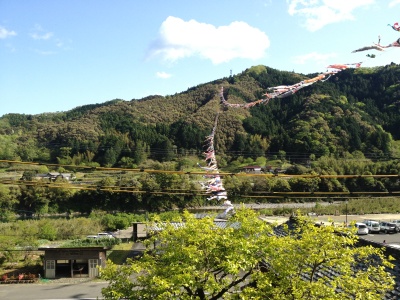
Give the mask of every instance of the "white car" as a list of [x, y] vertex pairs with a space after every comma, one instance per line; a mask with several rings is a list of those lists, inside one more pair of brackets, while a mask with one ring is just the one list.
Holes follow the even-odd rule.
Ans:
[[369, 230], [366, 224], [362, 223], [355, 223], [355, 227], [357, 228], [357, 234], [360, 235], [365, 235], [369, 234]]
[[112, 235], [108, 233], [99, 233], [96, 235], [89, 235], [85, 237], [88, 239], [93, 239], [108, 238], [114, 238], [113, 235]]
[[88, 239], [96, 239], [99, 237], [96, 235], [89, 235], [85, 237]]
[[104, 233], [98, 233], [97, 236], [99, 238], [114, 238], [114, 236], [108, 233], [102, 232]]

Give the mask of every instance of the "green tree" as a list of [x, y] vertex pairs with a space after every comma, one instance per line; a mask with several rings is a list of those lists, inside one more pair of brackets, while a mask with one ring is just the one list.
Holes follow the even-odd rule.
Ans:
[[18, 146], [14, 139], [14, 137], [2, 135], [0, 135], [0, 159], [6, 160], [11, 159], [9, 160], [17, 159], [18, 156], [16, 152], [17, 152], [17, 146]]
[[38, 148], [37, 148], [35, 140], [31, 137], [19, 145], [17, 152], [18, 156], [24, 161], [32, 161], [38, 158]]
[[20, 185], [20, 193], [18, 196], [19, 202], [17, 206], [18, 210], [21, 215], [31, 216], [34, 214], [42, 214], [47, 212], [48, 206], [49, 201], [47, 197], [46, 190], [44, 187], [31, 185]]
[[134, 158], [136, 164], [140, 164], [145, 160], [147, 159], [147, 154], [146, 150], [147, 146], [143, 141], [137, 140], [139, 141], [136, 141], [133, 158]]
[[321, 179], [317, 178], [300, 178], [294, 177], [296, 178], [290, 178], [288, 181], [292, 191], [301, 192], [311, 192], [318, 191], [318, 185]]
[[272, 178], [273, 184], [272, 191], [277, 192], [287, 192], [291, 191], [291, 188], [289, 183], [287, 180], [278, 178]]
[[169, 161], [176, 157], [176, 152], [175, 154], [174, 149], [173, 145], [169, 139], [165, 137], [162, 137], [158, 143], [156, 145], [156, 151], [155, 155], [154, 155], [157, 160], [161, 162]]
[[[270, 238], [270, 247], [274, 247], [275, 251], [271, 251], [265, 261], [266, 271], [253, 274], [257, 284], [243, 291], [242, 299], [382, 299], [386, 292], [393, 288], [394, 281], [387, 268], [393, 268], [392, 264], [384, 257], [382, 249], [366, 246], [355, 246], [358, 238], [352, 231], [344, 230], [345, 234], [341, 235], [335, 234], [335, 227], [331, 226], [316, 227], [313, 223], [301, 217], [295, 228], [288, 236]], [[337, 275], [328, 277], [324, 272], [329, 270]]]
[[13, 210], [18, 201], [15, 194], [11, 192], [10, 188], [4, 185], [0, 185], [0, 221], [9, 221], [13, 219]]
[[[355, 246], [358, 238], [353, 232], [343, 235], [334, 234], [334, 227], [328, 226], [318, 228], [308, 219], [299, 216], [294, 230], [289, 231], [286, 227], [286, 236], [274, 235], [271, 225], [261, 220], [253, 210], [240, 208], [228, 222], [225, 228], [216, 226], [212, 217], [197, 219], [186, 211], [184, 215], [185, 226], [177, 227], [168, 222], [164, 223], [156, 222], [157, 228], [161, 228], [146, 242], [147, 250], [141, 258], [119, 267], [108, 260], [107, 267], [101, 269], [101, 277], [109, 282], [108, 287], [101, 289], [105, 299], [297, 299], [381, 299], [384, 294], [393, 287], [394, 281], [385, 267], [392, 267], [391, 263], [385, 258], [381, 249]], [[326, 268], [333, 269], [336, 275], [331, 277], [326, 276], [318, 277], [316, 272]], [[364, 267], [356, 268], [361, 263]]]
[[54, 240], [57, 238], [57, 229], [52, 222], [47, 219], [43, 219], [38, 221], [38, 236], [39, 238], [53, 241]]
[[37, 225], [34, 221], [31, 220], [27, 221], [22, 221], [20, 220], [13, 224], [13, 228], [15, 232], [18, 232], [17, 243], [17, 245], [23, 248], [33, 248], [37, 247], [39, 243], [37, 239], [38, 235], [39, 229]]
[[129, 157], [123, 156], [118, 163], [118, 165], [122, 168], [135, 168], [138, 166], [135, 163], [134, 159]]
[[49, 212], [54, 213], [60, 213], [68, 211], [69, 207], [69, 203], [72, 196], [75, 192], [72, 188], [72, 185], [66, 180], [61, 178], [57, 178], [54, 183], [50, 183], [48, 187], [55, 187], [47, 189], [46, 193], [46, 197], [49, 201], [48, 206]]

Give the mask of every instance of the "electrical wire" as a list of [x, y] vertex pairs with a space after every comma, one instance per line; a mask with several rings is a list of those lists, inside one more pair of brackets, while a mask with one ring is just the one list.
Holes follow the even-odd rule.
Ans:
[[346, 175], [336, 174], [284, 174], [280, 173], [276, 174], [268, 173], [244, 173], [222, 172], [214, 173], [216, 172], [192, 171], [181, 171], [163, 170], [159, 170], [139, 168], [121, 168], [99, 167], [84, 166], [70, 165], [56, 164], [46, 163], [26, 162], [10, 160], [0, 160], [0, 163], [20, 164], [31, 165], [40, 165], [58, 167], [80, 169], [96, 170], [105, 171], [119, 171], [124, 172], [145, 173], [156, 174], [160, 173], [165, 174], [192, 175], [208, 175], [217, 174], [221, 176], [255, 177], [264, 177], [305, 178], [369, 178], [367, 177], [378, 178], [387, 177], [400, 178], [400, 174], [356, 174], [352, 175], [350, 174]]
[[[59, 188], [105, 192], [120, 193], [151, 194], [158, 195], [181, 195], [204, 196], [210, 194], [203, 190], [171, 189], [165, 189], [149, 191], [147, 190], [140, 190], [135, 187], [111, 186], [104, 186], [93, 184], [56, 183], [52, 182], [31, 181], [4, 179], [0, 179], [0, 184], [21, 186], [31, 186], [51, 188]], [[110, 171], [157, 174], [199, 175], [204, 175], [204, 176], [216, 174], [212, 172], [171, 171], [167, 170], [138, 169], [122, 168], [94, 167], [69, 165], [41, 163], [33, 162], [26, 162], [10, 160], [0, 160], [3, 163], [30, 165], [37, 165], [54, 166], [68, 168], [80, 168], [93, 170]], [[400, 191], [375, 192], [371, 191], [343, 192], [305, 192], [301, 191], [279, 192], [255, 192], [249, 195], [236, 195], [241, 197], [256, 198], [267, 198], [286, 197], [290, 196], [298, 198], [302, 196], [308, 198], [312, 196], [341, 195], [354, 195], [358, 194], [365, 195], [387, 195], [394, 196], [400, 194]], [[400, 178], [399, 174], [338, 175], [326, 174], [298, 174], [294, 175], [288, 174], [268, 174], [262, 173], [258, 174], [252, 173], [236, 173], [218, 172], [218, 176], [236, 176], [263, 177], [270, 178], [275, 177], [284, 179], [297, 178]], [[259, 195], [253, 195], [258, 193]], [[260, 195], [262, 193], [265, 195]]]

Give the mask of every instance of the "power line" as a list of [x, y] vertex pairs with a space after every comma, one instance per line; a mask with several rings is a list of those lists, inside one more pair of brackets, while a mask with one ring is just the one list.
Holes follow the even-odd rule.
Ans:
[[[202, 196], [208, 196], [211, 195], [203, 190], [171, 189], [154, 190], [152, 191], [140, 190], [130, 187], [110, 186], [96, 187], [76, 186], [63, 184], [43, 183], [31, 181], [29, 182], [24, 182], [0, 181], [0, 184], [9, 185], [21, 185], [51, 188], [56, 188], [73, 189], [94, 191], [116, 193], [150, 194], [157, 195], [179, 195]], [[314, 197], [319, 198], [323, 197], [338, 196], [375, 195], [383, 195], [396, 197], [400, 196], [400, 191], [380, 191], [376, 192], [372, 191], [336, 191], [332, 192], [316, 191], [254, 191], [247, 195], [235, 195], [232, 197], [253, 198], [281, 198], [290, 196], [294, 198], [307, 198]]]
[[[174, 171], [164, 170], [120, 168], [95, 167], [55, 164], [16, 161], [12, 160], [0, 160], [0, 162], [13, 164], [36, 165], [54, 166], [68, 168], [79, 168], [102, 171], [143, 173], [156, 174], [166, 174], [214, 176], [218, 174], [220, 176], [240, 176], [274, 178], [288, 179], [293, 178], [345, 178], [400, 178], [399, 174], [338, 175], [336, 174], [298, 174], [294, 175], [286, 174], [268, 174], [262, 173], [258, 174], [252, 173], [234, 173], [220, 172]], [[147, 190], [141, 190], [135, 187], [114, 185], [116, 186], [103, 186], [95, 184], [82, 184], [32, 181], [15, 180], [7, 179], [2, 179], [0, 183], [5, 185], [30, 186], [49, 188], [58, 188], [119, 193], [149, 194], [160, 195], [180, 195], [205, 196], [211, 194], [203, 190], [191, 189], [161, 189], [149, 191]], [[289, 196], [298, 198], [302, 196], [315, 197], [322, 197], [332, 195], [342, 195], [353, 196], [358, 194], [363, 195], [381, 195], [396, 196], [400, 195], [400, 191], [375, 192], [371, 191], [343, 192], [306, 192], [300, 191], [276, 192], [263, 191], [259, 192], [253, 192], [248, 195], [235, 195], [238, 197], [246, 197], [251, 198], [262, 197], [266, 198], [289, 197]]]
[[41, 166], [48, 166], [68, 168], [80, 169], [107, 171], [133, 172], [138, 173], [148, 173], [152, 174], [163, 173], [167, 174], [190, 175], [208, 175], [231, 176], [236, 176], [243, 177], [241, 176], [260, 177], [265, 177], [302, 178], [370, 178], [368, 177], [377, 178], [389, 177], [396, 178], [400, 178], [400, 174], [346, 174], [348, 175], [340, 174], [286, 174], [278, 173], [280, 174], [264, 173], [244, 173], [222, 172], [217, 171], [212, 172], [196, 171], [185, 171], [165, 170], [161, 170], [138, 168], [120, 168], [100, 167], [86, 166], [70, 165], [46, 163], [34, 162], [26, 162], [10, 160], [0, 160], [0, 162], [14, 164], [34, 165]]

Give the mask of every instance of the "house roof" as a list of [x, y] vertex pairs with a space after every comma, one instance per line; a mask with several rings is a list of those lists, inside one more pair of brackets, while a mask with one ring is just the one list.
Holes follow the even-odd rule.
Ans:
[[61, 251], [69, 250], [73, 250], [71, 251], [78, 250], [96, 250], [100, 251], [112, 249], [110, 247], [100, 246], [96, 246], [92, 247], [88, 246], [89, 247], [42, 247], [38, 248], [38, 250], [43, 251], [58, 251], [63, 250]]

